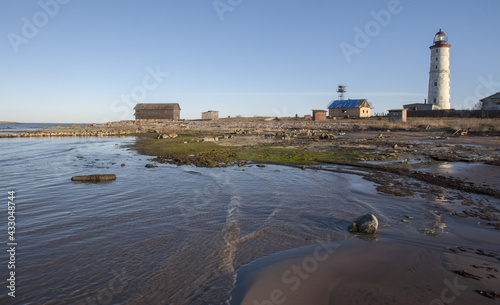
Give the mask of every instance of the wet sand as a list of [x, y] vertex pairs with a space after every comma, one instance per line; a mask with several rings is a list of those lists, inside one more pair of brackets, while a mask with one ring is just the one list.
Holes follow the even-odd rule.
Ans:
[[456, 178], [481, 186], [488, 187], [498, 190], [500, 190], [500, 169], [496, 166], [480, 163], [449, 162], [442, 162], [437, 164], [418, 167], [418, 170]]
[[[479, 294], [478, 290], [495, 291], [500, 287], [500, 261], [496, 258], [475, 253], [482, 250], [486, 253], [499, 253], [498, 233], [489, 229], [474, 227], [471, 221], [457, 218], [448, 221], [453, 230], [445, 235], [437, 237], [427, 236], [406, 230], [396, 231], [392, 228], [383, 228], [373, 237], [362, 235], [353, 235], [351, 240], [319, 244], [274, 254], [255, 261], [238, 269], [238, 279], [231, 304], [253, 305], [288, 304], [315, 304], [319, 305], [338, 304], [495, 304], [495, 301]], [[463, 277], [455, 272], [464, 270], [482, 278], [479, 280]], [[457, 250], [461, 247], [467, 251]]]

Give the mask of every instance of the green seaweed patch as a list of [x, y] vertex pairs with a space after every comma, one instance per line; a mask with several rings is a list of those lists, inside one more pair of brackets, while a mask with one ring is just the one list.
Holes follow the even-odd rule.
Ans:
[[170, 139], [141, 139], [131, 146], [143, 154], [153, 156], [159, 156], [169, 154], [189, 155], [194, 154], [206, 153], [214, 151], [225, 151], [235, 149], [231, 147], [223, 147], [211, 142], [202, 142], [201, 138], [195, 137], [184, 136]]
[[355, 162], [370, 159], [377, 159], [379, 155], [338, 150], [327, 150], [329, 149], [314, 150], [302, 148], [294, 148], [272, 147], [261, 146], [257, 147], [241, 148], [240, 155], [241, 159], [255, 162], [281, 164], [298, 164], [307, 165], [338, 161], [351, 161]]
[[381, 160], [384, 156], [372, 153], [366, 152], [356, 152], [348, 150], [331, 150], [326, 152], [322, 156], [322, 157], [319, 161], [345, 160], [356, 161], [369, 161], [367, 160], [376, 161]]
[[223, 167], [231, 165], [239, 161], [237, 149], [233, 147], [226, 147], [220, 146], [212, 142], [203, 142], [200, 137], [186, 136], [180, 136], [180, 137], [168, 139], [139, 139], [132, 147], [144, 155], [157, 156], [152, 160], [161, 163], [165, 163], [181, 165], [195, 165], [199, 167]]
[[186, 136], [181, 136], [171, 139], [139, 139], [132, 147], [143, 154], [158, 157], [155, 161], [159, 162], [176, 164], [180, 165], [191, 164], [204, 167], [224, 167], [233, 164], [241, 164], [242, 160], [258, 163], [286, 164], [295, 165], [306, 165], [326, 163], [346, 163], [356, 162], [371, 160], [379, 160], [385, 158], [383, 155], [366, 152], [355, 152], [348, 150], [324, 148], [322, 149], [310, 149], [302, 147], [256, 146], [247, 147], [225, 146], [218, 145], [217, 142], [203, 142], [200, 137]]
[[159, 156], [152, 160], [156, 162], [180, 165], [195, 165], [199, 167], [206, 167], [210, 168], [215, 167], [225, 167], [240, 163], [237, 152], [230, 150], [225, 150], [223, 151], [215, 149], [211, 151], [199, 152], [195, 154], [175, 153], [170, 153]]
[[320, 153], [316, 151], [311, 151], [306, 149], [296, 148], [285, 148], [265, 147], [258, 147], [242, 148], [240, 150], [240, 157], [244, 160], [262, 163], [287, 164], [311, 164], [316, 162], [316, 160], [320, 155]]

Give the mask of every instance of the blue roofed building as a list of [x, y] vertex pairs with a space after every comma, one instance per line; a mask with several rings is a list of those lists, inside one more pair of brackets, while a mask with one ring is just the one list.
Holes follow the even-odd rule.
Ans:
[[335, 118], [354, 118], [371, 117], [371, 107], [369, 103], [368, 103], [366, 99], [348, 99], [346, 100], [336, 100], [331, 103], [328, 107], [329, 111], [329, 116]]

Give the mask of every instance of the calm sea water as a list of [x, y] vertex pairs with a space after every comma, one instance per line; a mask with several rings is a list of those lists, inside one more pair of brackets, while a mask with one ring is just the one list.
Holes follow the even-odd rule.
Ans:
[[16, 133], [21, 131], [34, 130], [45, 128], [61, 126], [62, 127], [74, 125], [82, 126], [88, 124], [64, 124], [42, 123], [30, 123], [8, 124], [4, 124], [0, 123], [0, 133]]
[[[279, 166], [214, 169], [166, 165], [151, 169], [144, 168], [149, 158], [123, 147], [133, 142], [135, 138], [17, 138], [0, 140], [0, 190], [6, 202], [8, 191], [16, 190], [16, 299], [8, 297], [5, 282], [0, 291], [0, 304], [228, 304], [236, 279], [236, 268], [263, 256], [287, 249], [313, 244], [320, 240], [344, 240], [351, 234], [346, 232], [347, 220], [371, 212], [376, 213], [382, 226], [401, 224], [401, 215], [421, 215], [415, 228], [436, 221], [435, 216], [427, 211], [426, 200], [419, 198], [398, 198], [377, 194], [374, 183], [363, 180], [360, 176]], [[7, 216], [6, 204], [0, 212], [0, 226], [3, 230], [2, 262], [0, 266], [1, 279], [7, 279]], [[71, 182], [72, 175], [116, 173], [117, 181], [95, 184]]]

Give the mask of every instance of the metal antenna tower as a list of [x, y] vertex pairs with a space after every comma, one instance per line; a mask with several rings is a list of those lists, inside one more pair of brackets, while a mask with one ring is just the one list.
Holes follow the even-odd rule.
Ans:
[[337, 91], [339, 100], [343, 100], [345, 99], [346, 87], [347, 86], [340, 86], [339, 84]]

